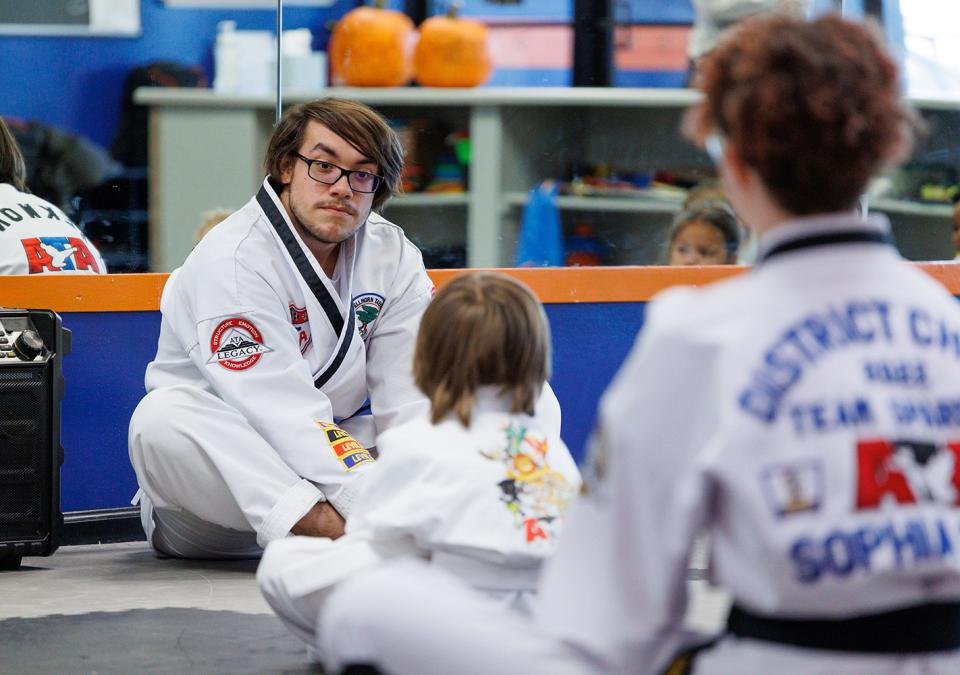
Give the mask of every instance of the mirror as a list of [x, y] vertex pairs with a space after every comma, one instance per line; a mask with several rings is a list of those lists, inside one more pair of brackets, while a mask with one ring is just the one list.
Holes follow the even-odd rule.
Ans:
[[[404, 195], [388, 203], [384, 215], [404, 228], [432, 267], [509, 266], [516, 263], [638, 265], [664, 263], [670, 226], [694, 186], [708, 184], [714, 172], [709, 159], [679, 136], [679, 118], [696, 94], [685, 85], [694, 9], [690, 1], [610, 0], [609, 68], [595, 67], [593, 84], [609, 82], [610, 87], [574, 87], [583, 7], [604, 5], [573, 0], [466, 0], [461, 15], [486, 23], [494, 70], [486, 85], [464, 91], [419, 87], [322, 89], [331, 26], [359, 3], [348, 0], [288, 0], [280, 3], [285, 46], [280, 72], [284, 105], [305, 101], [328, 92], [362, 100], [387, 115], [409, 149]], [[2, 38], [18, 63], [55, 63], [38, 76], [28, 68], [7, 68], [0, 76], [5, 91], [14, 92], [4, 112], [28, 156], [31, 187], [68, 212], [102, 251], [110, 271], [171, 271], [187, 256], [209, 211], [237, 209], [251, 197], [262, 178], [262, 152], [274, 121], [276, 0], [139, 0], [139, 34], [88, 39], [35, 31]], [[880, 12], [884, 30], [903, 60], [908, 93], [930, 128], [908, 165], [872, 185], [866, 203], [890, 217], [899, 248], [908, 259], [950, 260], [954, 257], [951, 202], [960, 180], [960, 48], [953, 27], [960, 25], [960, 8], [934, 0], [857, 3], [810, 0], [810, 11]], [[448, 0], [388, 0], [387, 8], [433, 16], [447, 11]], [[97, 0], [67, 3], [95, 12]]]

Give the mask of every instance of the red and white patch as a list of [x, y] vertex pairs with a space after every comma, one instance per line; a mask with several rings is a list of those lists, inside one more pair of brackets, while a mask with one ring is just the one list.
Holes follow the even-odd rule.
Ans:
[[291, 322], [298, 333], [299, 347], [301, 354], [305, 354], [312, 343], [312, 338], [309, 327], [309, 318], [306, 308], [297, 307], [294, 303], [289, 303]]
[[214, 330], [211, 337], [211, 356], [207, 363], [216, 363], [229, 370], [236, 371], [244, 370], [253, 366], [259, 361], [263, 354], [273, 350], [263, 344], [263, 336], [253, 323], [240, 317], [234, 317], [222, 321]]

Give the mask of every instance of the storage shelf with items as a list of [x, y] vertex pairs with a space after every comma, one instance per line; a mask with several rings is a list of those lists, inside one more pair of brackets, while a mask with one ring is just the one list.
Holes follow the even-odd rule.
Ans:
[[[604, 166], [636, 174], [674, 175], [681, 188], [715, 172], [707, 157], [682, 137], [679, 128], [684, 109], [699, 99], [696, 92], [683, 89], [570, 88], [508, 88], [440, 89], [408, 87], [391, 89], [336, 88], [287, 96], [287, 105], [329, 95], [363, 101], [400, 124], [422, 119], [439, 125], [454, 149], [457, 141], [469, 136], [469, 156], [464, 159], [463, 192], [443, 193], [413, 191], [389, 202], [385, 215], [399, 224], [425, 251], [427, 259], [436, 258], [445, 266], [462, 261], [473, 268], [513, 265], [522, 211], [529, 190], [546, 180], [572, 181], [583, 168]], [[151, 107], [151, 269], [168, 272], [188, 254], [199, 215], [213, 206], [241, 206], [255, 191], [261, 179], [262, 154], [273, 123], [272, 96], [220, 96], [208, 90], [151, 88], [137, 90], [135, 101]], [[650, 264], [660, 260], [669, 225], [682, 204], [682, 189], [653, 187], [606, 194], [597, 187], [556, 197], [566, 238], [574, 237], [578, 225], [587, 225], [593, 236], [609, 245], [609, 264]], [[870, 208], [889, 215], [900, 250], [912, 259], [952, 259], [949, 205], [920, 203], [915, 195], [894, 193], [871, 196]], [[960, 102], [929, 97], [914, 101], [933, 130], [919, 145], [913, 160], [960, 167]], [[209, 164], [195, 161], [196, 156], [216, 157], [218, 180], [209, 181]]]

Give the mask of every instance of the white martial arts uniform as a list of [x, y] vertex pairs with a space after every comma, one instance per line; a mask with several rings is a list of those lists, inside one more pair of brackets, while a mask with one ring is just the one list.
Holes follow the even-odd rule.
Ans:
[[[427, 410], [428, 402], [412, 383], [411, 362], [419, 320], [434, 291], [419, 252], [398, 227], [373, 213], [353, 237], [341, 244], [334, 277], [328, 279], [291, 224], [268, 178], [256, 196], [202, 239], [181, 268], [172, 274], [161, 299], [162, 322], [157, 356], [145, 373], [147, 393], [130, 423], [130, 455], [144, 499], [144, 524], [155, 547], [166, 554], [189, 557], [255, 557], [268, 542], [286, 536], [293, 525], [319, 500], [327, 500], [346, 517], [363, 474], [374, 462], [370, 453], [376, 434]], [[334, 421], [356, 440], [345, 438]], [[362, 415], [368, 399], [371, 415]]]
[[101, 274], [107, 271], [100, 254], [94, 246], [58, 207], [35, 195], [18, 191], [12, 184], [0, 183], [0, 275], [57, 274]]
[[567, 505], [580, 488], [580, 474], [552, 421], [509, 412], [510, 402], [488, 386], [478, 390], [469, 430], [451, 416], [434, 426], [426, 415], [389, 430], [378, 438], [379, 461], [369, 472], [347, 523], [347, 535], [337, 540], [295, 536], [269, 544], [256, 575], [265, 598], [294, 633], [313, 647], [318, 646], [317, 627], [325, 598], [336, 583], [361, 575], [363, 569], [389, 558], [404, 556], [430, 560], [431, 566], [449, 571], [503, 606], [529, 613], [542, 562], [554, 552]]
[[[638, 343], [602, 401], [598, 431], [592, 442], [587, 495], [572, 507], [561, 546], [543, 574], [535, 622], [524, 623], [485, 604], [448, 579], [417, 568], [386, 569], [343, 585], [329, 600], [324, 619], [352, 640], [325, 642], [333, 667], [343, 662], [378, 662], [390, 673], [655, 673], [689, 640], [681, 625], [685, 607], [685, 565], [694, 536], [703, 529], [711, 534], [712, 579], [730, 589], [741, 617], [715, 645], [697, 654], [693, 673], [871, 673], [960, 673], [957, 645], [960, 569], [960, 307], [941, 285], [903, 260], [883, 240], [888, 224], [839, 214], [784, 223], [763, 237], [758, 266], [746, 275], [702, 289], [672, 289], [653, 302]], [[899, 620], [883, 615], [904, 609]]]

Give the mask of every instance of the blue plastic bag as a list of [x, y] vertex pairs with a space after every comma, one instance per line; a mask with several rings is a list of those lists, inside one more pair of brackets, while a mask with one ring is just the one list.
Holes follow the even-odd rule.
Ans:
[[528, 199], [523, 211], [515, 263], [516, 267], [531, 266], [560, 266], [564, 265], [563, 250], [563, 237], [559, 211], [556, 204], [558, 188], [555, 182], [547, 181], [530, 191]]

